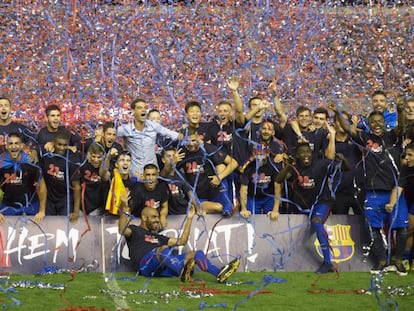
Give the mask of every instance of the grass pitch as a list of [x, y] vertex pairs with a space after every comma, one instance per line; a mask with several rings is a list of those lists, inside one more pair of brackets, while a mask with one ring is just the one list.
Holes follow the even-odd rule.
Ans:
[[31, 275], [12, 275], [2, 278], [0, 300], [4, 310], [28, 310], [32, 311], [67, 310], [98, 310], [102, 311], [113, 310], [195, 310], [207, 309], [228, 310], [283, 310], [287, 311], [302, 310], [351, 310], [357, 308], [363, 310], [411, 310], [414, 303], [414, 272], [404, 278], [392, 273], [383, 276], [380, 291], [369, 290], [375, 283], [368, 272], [342, 272], [319, 276], [312, 272], [239, 272], [233, 275], [228, 284], [218, 284], [211, 275], [197, 270], [192, 283], [181, 283], [178, 278], [147, 278], [129, 273], [120, 273], [109, 275], [94, 273], [59, 274], [35, 276]]

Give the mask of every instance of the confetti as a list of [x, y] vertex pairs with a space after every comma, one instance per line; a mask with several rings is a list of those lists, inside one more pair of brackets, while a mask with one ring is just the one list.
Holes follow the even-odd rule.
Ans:
[[276, 80], [281, 97], [285, 101], [291, 116], [297, 104], [305, 104], [312, 107], [322, 105], [334, 98], [354, 112], [364, 111], [372, 90], [379, 89], [411, 95], [414, 89], [413, 18], [409, 6], [387, 7], [377, 6], [370, 11], [365, 7], [342, 7], [316, 2], [242, 1], [174, 1], [173, 5], [158, 5], [167, 1], [146, 1], [145, 5], [138, 1], [98, 1], [77, 3], [73, 1], [34, 1], [1, 5], [3, 32], [0, 78], [1, 92], [9, 95], [15, 104], [15, 119], [38, 124], [44, 122], [43, 112], [46, 105], [60, 104], [66, 124], [114, 119], [124, 121], [129, 118], [128, 104], [135, 97], [145, 97], [153, 107], [169, 112], [163, 114], [163, 124], [174, 127], [183, 120], [183, 107], [186, 101], [196, 99], [203, 103], [206, 115], [211, 114], [216, 103], [229, 95], [225, 87], [226, 78], [235, 74], [240, 76], [242, 83], [240, 92], [245, 99], [255, 95], [271, 97], [267, 88], [270, 82]]

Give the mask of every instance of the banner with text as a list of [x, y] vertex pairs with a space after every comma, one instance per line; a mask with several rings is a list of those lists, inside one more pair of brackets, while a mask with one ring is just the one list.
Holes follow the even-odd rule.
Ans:
[[[92, 271], [108, 273], [112, 272], [133, 270], [129, 265], [129, 252], [123, 237], [118, 233], [117, 218], [112, 216], [82, 218], [75, 224], [71, 224], [66, 217], [48, 216], [39, 226], [26, 217], [7, 217], [7, 223], [0, 227], [0, 263], [4, 271], [16, 273], [35, 273], [46, 268], [79, 269], [86, 268]], [[310, 228], [308, 218], [304, 215], [281, 215], [278, 221], [272, 222], [264, 215], [258, 215], [248, 221], [237, 215], [224, 219], [217, 214], [193, 219], [192, 230], [187, 245], [177, 248], [178, 253], [194, 250], [203, 250], [214, 263], [219, 266], [226, 264], [236, 256], [240, 256], [242, 261], [239, 271], [314, 271], [322, 261], [322, 255], [315, 235]], [[368, 271], [371, 265], [363, 261], [362, 246], [368, 235], [362, 217], [350, 215], [331, 215], [325, 225], [329, 236], [333, 261], [339, 264], [339, 270]], [[168, 216], [168, 228], [162, 234], [173, 237], [178, 237], [185, 220], [184, 216]], [[139, 219], [135, 219], [132, 223], [139, 224]]]

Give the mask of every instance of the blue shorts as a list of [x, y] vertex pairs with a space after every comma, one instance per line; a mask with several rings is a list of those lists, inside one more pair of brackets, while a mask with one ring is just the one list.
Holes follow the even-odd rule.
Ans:
[[389, 221], [390, 227], [391, 229], [398, 228], [408, 227], [408, 211], [406, 203], [405, 196], [401, 195], [398, 202], [394, 207], [392, 212], [388, 213], [385, 209], [385, 205], [389, 202], [391, 191], [367, 191], [366, 196], [365, 207], [364, 211], [370, 226], [374, 228], [384, 228], [387, 220]]
[[266, 214], [271, 211], [273, 210], [274, 204], [274, 198], [270, 196], [268, 197], [262, 198], [260, 199], [248, 197], [247, 204], [247, 210], [248, 210], [253, 214]]
[[311, 219], [314, 218], [318, 217], [319, 218], [323, 221], [321, 222], [325, 222], [328, 217], [330, 213], [331, 208], [329, 204], [325, 203], [319, 203], [315, 205], [311, 213]]
[[233, 207], [231, 198], [229, 196], [227, 190], [227, 188], [220, 187], [220, 192], [212, 199], [208, 199], [200, 198], [200, 202], [208, 201], [213, 202], [220, 203], [223, 207], [223, 211], [230, 212], [232, 211], [232, 207]]
[[22, 215], [23, 213], [27, 215], [35, 215], [39, 210], [39, 201], [35, 201], [33, 202], [29, 202], [27, 206], [23, 207], [13, 207], [3, 203], [0, 207], [0, 212], [4, 215], [12, 216], [17, 215]]
[[148, 277], [157, 276], [172, 277], [176, 277], [180, 275], [181, 270], [184, 265], [184, 261], [186, 256], [185, 254], [178, 255], [174, 255], [172, 248], [167, 248], [163, 250], [157, 255], [158, 248], [155, 248], [142, 257], [139, 267], [139, 273], [144, 276]]

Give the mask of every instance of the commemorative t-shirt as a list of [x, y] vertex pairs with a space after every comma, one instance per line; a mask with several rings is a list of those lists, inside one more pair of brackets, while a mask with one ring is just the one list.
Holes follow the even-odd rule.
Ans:
[[231, 156], [237, 160], [239, 164], [244, 162], [247, 156], [246, 149], [248, 145], [245, 137], [243, 137], [244, 133], [242, 130], [236, 131], [237, 129], [241, 129], [243, 126], [237, 123], [233, 124], [233, 123], [221, 126], [216, 122], [211, 122], [209, 128], [208, 126], [207, 135], [204, 141], [210, 141], [212, 145], [223, 149], [227, 154]]
[[175, 175], [173, 176], [168, 176], [167, 184], [168, 190], [168, 214], [173, 215], [177, 215], [186, 214], [187, 209], [189, 200], [188, 201], [186, 182], [177, 176]]
[[32, 148], [36, 148], [34, 141], [34, 135], [30, 129], [26, 126], [20, 123], [12, 121], [10, 124], [6, 125], [0, 125], [0, 153], [5, 151], [5, 147], [8, 134], [13, 133], [17, 133], [21, 136], [24, 143], [28, 145]]
[[58, 202], [67, 197], [67, 193], [72, 193], [71, 186], [71, 182], [80, 180], [79, 160], [79, 156], [68, 150], [65, 156], [54, 154], [49, 154], [41, 158], [40, 159], [40, 163], [43, 173], [47, 189], [47, 198], [52, 202]]
[[137, 189], [136, 193], [137, 197], [137, 203], [134, 210], [132, 210], [132, 214], [136, 216], [136, 217], [140, 217], [142, 210], [146, 207], [150, 207], [158, 210], [159, 212], [161, 209], [161, 207], [164, 202], [168, 201], [168, 195], [167, 186], [165, 182], [158, 182], [154, 190], [151, 191], [146, 189], [144, 183], [137, 183]]
[[29, 201], [34, 201], [38, 200], [36, 192], [36, 185], [41, 177], [41, 172], [40, 167], [38, 167], [33, 164], [25, 163], [20, 163], [17, 167], [1, 168], [0, 171], [0, 179], [1, 189], [3, 190], [4, 194], [2, 203], [14, 207], [26, 206]]
[[84, 195], [82, 197], [87, 215], [94, 210], [99, 209], [104, 210], [107, 196], [109, 189], [109, 182], [102, 180], [99, 174], [99, 166], [97, 169], [88, 162], [86, 162], [80, 169], [81, 183], [85, 188], [83, 191]]
[[270, 196], [268, 195], [274, 196], [274, 184], [276, 177], [278, 173], [273, 164], [270, 160], [267, 160], [265, 164], [261, 166], [257, 167], [257, 163], [258, 162], [254, 161], [248, 165], [245, 171], [241, 176], [241, 185], [248, 185], [248, 197], [253, 198], [261, 199]]
[[333, 201], [334, 197], [332, 191], [329, 187], [329, 177], [332, 173], [333, 163], [331, 160], [324, 159], [320, 159], [316, 161], [312, 161], [312, 164], [306, 167], [302, 166], [298, 163], [295, 167], [295, 169], [291, 169], [292, 176], [291, 179], [291, 194], [293, 197], [293, 201], [300, 206], [303, 210], [312, 208], [315, 204]]
[[43, 153], [44, 151], [44, 145], [49, 142], [53, 141], [55, 137], [57, 132], [61, 132], [65, 133], [70, 136], [69, 137], [69, 146], [76, 146], [77, 150], [81, 150], [81, 140], [80, 136], [76, 133], [70, 131], [63, 126], [59, 126], [58, 131], [56, 132], [51, 132], [45, 127], [41, 128], [36, 136], [36, 140], [39, 146], [39, 151], [40, 149]]
[[347, 160], [350, 166], [350, 171], [341, 171], [340, 174], [336, 174], [333, 184], [337, 191], [346, 192], [353, 192], [356, 184], [360, 187], [363, 185], [363, 173], [362, 154], [358, 146], [350, 141], [351, 140], [347, 140], [343, 142], [336, 141], [335, 144], [336, 153], [343, 154]]
[[[302, 134], [304, 138], [308, 141], [313, 153], [313, 158], [323, 158], [323, 150], [327, 147], [328, 143], [327, 136], [327, 131], [324, 129], [316, 129], [318, 130], [303, 132]], [[287, 123], [284, 129], [283, 134], [283, 140], [286, 144], [288, 149], [288, 153], [292, 155], [296, 154], [296, 147], [298, 140], [298, 135], [294, 132], [290, 123]]]
[[132, 234], [128, 237], [126, 237], [126, 241], [129, 249], [129, 253], [132, 267], [136, 272], [139, 268], [139, 264], [143, 256], [155, 248], [168, 244], [169, 237], [152, 232], [146, 230], [140, 226], [133, 225], [129, 225], [129, 227], [132, 231]]
[[202, 199], [214, 199], [218, 194], [220, 187], [211, 187], [209, 176], [213, 176], [216, 175], [214, 165], [223, 164], [227, 154], [222, 150], [211, 144], [203, 144], [197, 152], [190, 152], [185, 148], [183, 148], [185, 155], [184, 159], [177, 164], [177, 168], [182, 169], [186, 179], [191, 186], [195, 187], [198, 197]]
[[365, 188], [368, 190], [377, 190], [390, 191], [396, 184], [400, 163], [399, 158], [400, 160], [401, 149], [395, 130], [385, 132], [381, 137], [370, 133], [358, 132], [358, 136], [356, 137], [356, 141], [365, 147], [365, 159], [366, 169]]

